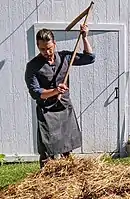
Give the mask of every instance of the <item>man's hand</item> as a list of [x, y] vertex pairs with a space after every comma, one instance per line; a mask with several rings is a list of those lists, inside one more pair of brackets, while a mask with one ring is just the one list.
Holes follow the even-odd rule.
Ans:
[[83, 38], [86, 38], [88, 34], [89, 30], [87, 25], [80, 25], [80, 33], [81, 33]]
[[60, 83], [57, 88], [58, 93], [60, 94], [64, 94], [68, 89], [69, 88], [65, 85], [67, 84]]
[[88, 36], [87, 38], [89, 30], [87, 25], [80, 25], [80, 33], [82, 34], [82, 38], [84, 47], [84, 52], [88, 53], [92, 53], [92, 48], [88, 40]]
[[69, 88], [65, 85], [67, 84], [60, 83], [57, 87], [58, 88], [50, 89], [43, 89], [43, 92], [40, 97], [42, 98], [40, 99], [46, 99], [60, 94], [64, 94]]

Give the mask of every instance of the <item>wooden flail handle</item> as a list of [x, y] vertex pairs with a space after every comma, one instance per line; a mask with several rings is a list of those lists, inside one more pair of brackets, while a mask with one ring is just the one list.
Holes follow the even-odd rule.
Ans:
[[93, 0], [90, 4], [90, 6], [86, 9], [78, 16], [67, 26], [65, 30], [68, 31], [72, 29], [84, 16], [88, 15], [89, 12], [94, 3]]
[[[69, 75], [70, 69], [72, 65], [76, 55], [79, 43], [81, 36], [81, 32], [80, 32], [75, 46], [74, 51], [69, 64], [68, 69], [63, 82], [65, 85], [67, 82], [67, 80]], [[87, 21], [89, 13], [94, 3], [92, 2], [91, 2], [89, 7], [87, 9], [87, 13], [83, 24], [85, 25]], [[69, 30], [69, 28], [74, 26], [75, 25], [75, 21], [76, 21], [76, 24], [78, 20], [79, 21], [80, 20], [79, 17], [77, 21], [77, 17], [76, 20], [74, 20], [66, 29]], [[63, 94], [59, 94], [58, 96], [58, 100], [60, 100], [62, 95]]]

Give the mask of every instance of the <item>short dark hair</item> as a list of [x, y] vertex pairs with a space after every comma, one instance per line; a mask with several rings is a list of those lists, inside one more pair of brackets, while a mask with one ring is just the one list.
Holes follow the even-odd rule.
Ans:
[[38, 41], [41, 40], [44, 42], [47, 42], [51, 40], [54, 42], [54, 35], [52, 31], [48, 29], [44, 29], [46, 28], [39, 30], [36, 35], [36, 40], [38, 45]]

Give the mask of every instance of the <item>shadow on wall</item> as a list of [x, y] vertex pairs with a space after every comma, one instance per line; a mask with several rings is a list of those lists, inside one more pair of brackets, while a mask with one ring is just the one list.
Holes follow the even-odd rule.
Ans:
[[[32, 117], [32, 121], [33, 137], [33, 145], [34, 153], [36, 154], [38, 153], [37, 146], [37, 123], [36, 108], [36, 104], [35, 99], [34, 101], [31, 97], [31, 103]], [[28, 61], [32, 59], [35, 55], [35, 37], [34, 30], [34, 26], [32, 26], [28, 29], [27, 34], [27, 40], [28, 56]]]
[[5, 63], [5, 60], [1, 60], [3, 61], [0, 61], [0, 71], [2, 69]]
[[31, 26], [29, 30], [27, 32], [27, 40], [28, 54], [28, 60], [31, 60], [35, 55], [35, 37], [34, 30], [34, 26]]

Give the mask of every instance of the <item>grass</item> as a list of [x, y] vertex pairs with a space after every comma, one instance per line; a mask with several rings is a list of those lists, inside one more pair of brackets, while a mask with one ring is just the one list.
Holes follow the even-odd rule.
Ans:
[[102, 160], [107, 163], [112, 164], [125, 164], [130, 165], [130, 157], [121, 158], [117, 158], [113, 159], [112, 157], [108, 155], [105, 155], [101, 157], [101, 161]]
[[39, 163], [37, 162], [33, 162], [35, 163], [23, 163], [9, 164], [5, 164], [2, 166], [0, 166], [0, 190], [7, 187], [7, 186], [11, 184], [15, 184], [16, 182], [20, 182], [22, 180], [30, 174], [39, 170]]

